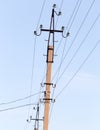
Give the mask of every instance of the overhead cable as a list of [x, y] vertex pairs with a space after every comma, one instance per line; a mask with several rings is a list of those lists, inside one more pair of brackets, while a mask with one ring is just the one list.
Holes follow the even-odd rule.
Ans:
[[67, 64], [65, 68], [57, 80], [56, 83], [58, 83], [58, 82], [61, 78], [71, 63], [75, 57], [82, 46], [90, 33], [93, 28], [98, 20], [100, 16], [100, 13], [96, 18], [95, 20], [91, 26], [89, 30], [86, 34], [84, 38], [79, 46], [76, 50], [68, 64]]
[[36, 30], [37, 30], [40, 23], [40, 22], [44, 8], [45, 6], [46, 0], [44, 0], [42, 6], [41, 10], [38, 21], [36, 28]]
[[93, 48], [90, 52], [82, 63], [77, 70], [70, 79], [60, 92], [56, 95], [55, 99], [57, 99], [61, 94], [68, 86], [75, 77], [77, 74], [81, 69], [86, 62], [95, 50], [100, 43], [100, 40], [98, 40]]
[[[74, 38], [67, 51], [64, 56], [61, 64], [63, 63], [69, 52], [73, 45], [73, 44], [77, 37], [79, 33], [85, 22], [85, 21], [87, 18], [95, 2], [95, 0], [93, 0], [84, 18], [77, 32], [76, 33]], [[54, 80], [54, 78], [57, 74], [58, 70], [59, 72], [59, 67], [62, 65], [59, 65], [56, 72], [55, 73], [53, 77]]]
[[[74, 23], [74, 21], [77, 15], [78, 11], [80, 7], [82, 2], [82, 0], [81, 1], [80, 0], [77, 0], [76, 4], [75, 5], [74, 9], [73, 10], [72, 14], [67, 24], [68, 33], [70, 31], [70, 28], [71, 28], [72, 24]], [[59, 69], [57, 73], [57, 80], [58, 80], [59, 74], [60, 73], [61, 65], [62, 65], [62, 60], [63, 60], [64, 52], [65, 52], [66, 44], [67, 43], [67, 39], [65, 40], [64, 47], [63, 47], [63, 52], [62, 52], [61, 62], [60, 62]], [[52, 105], [51, 112], [50, 112], [50, 119], [51, 119], [52, 111], [53, 111], [54, 104]], [[59, 49], [60, 45], [61, 45], [62, 39], [61, 39], [60, 44], [58, 45], [57, 50]], [[55, 89], [53, 90], [53, 97], [55, 92]], [[52, 78], [52, 81], [54, 77]], [[69, 26], [69, 25], [71, 25]], [[57, 51], [56, 52], [57, 53]], [[80, 2], [79, 1], [80, 1]], [[71, 24], [70, 24], [71, 23]], [[55, 75], [54, 75], [55, 76]]]
[[6, 105], [10, 104], [24, 100], [28, 99], [32, 97], [41, 93], [42, 92], [39, 92], [25, 97], [24, 98], [20, 98], [12, 101], [1, 103], [0, 102], [0, 107], [2, 105]]
[[81, 29], [85, 22], [85, 21], [89, 14], [95, 2], [95, 0], [93, 0], [84, 18], [76, 34], [75, 35], [75, 36], [71, 44], [68, 49], [68, 50], [65, 55], [63, 59], [63, 61], [64, 61], [70, 50], [73, 45], [73, 44], [77, 37]]
[[[71, 16], [67, 24], [68, 32], [70, 31], [70, 29], [74, 21], [76, 16], [76, 18], [79, 8], [82, 2], [82, 0], [81, 1], [80, 0], [77, 0], [76, 4], [76, 3]], [[64, 48], [63, 48], [62, 57], [61, 57], [61, 61], [58, 68], [52, 79], [54, 79], [54, 78], [57, 75], [57, 79], [58, 79], [59, 73], [60, 72], [61, 66], [63, 62], [63, 59], [64, 59], [64, 52], [65, 52], [66, 45], [68, 45], [66, 44], [67, 43], [67, 39], [65, 40], [65, 43], [64, 43]], [[61, 39], [60, 44], [58, 45], [57, 49], [60, 47], [62, 41], [62, 39]], [[70, 24], [71, 21], [71, 24]], [[80, 2], [79, 1], [80, 1]], [[70, 25], [70, 26], [69, 25]], [[57, 52], [56, 52], [57, 53]]]
[[31, 103], [31, 104], [27, 104], [19, 106], [9, 108], [3, 109], [0, 110], [0, 112], [5, 112], [6, 111], [13, 110], [25, 107], [35, 105], [37, 104]]
[[[30, 93], [31, 95], [32, 87], [33, 76], [34, 64], [35, 60], [35, 56], [36, 44], [36, 37], [35, 35], [34, 41], [34, 45], [33, 58], [33, 62], [32, 69], [31, 82]], [[36, 31], [38, 27], [42, 16], [43, 11], [46, 1], [47, 0], [44, 0], [42, 6], [39, 18], [36, 28]]]
[[[71, 28], [73, 23], [74, 22], [80, 7], [83, 0], [79, 1], [81, 0], [77, 0], [77, 1], [74, 8], [70, 18], [68, 22], [66, 27], [68, 30], [69, 32]], [[69, 27], [69, 25], [70, 25], [70, 26]]]
[[[32, 64], [32, 68], [31, 81], [30, 92], [30, 96], [32, 92], [33, 82], [33, 74], [34, 68], [35, 58], [36, 46], [36, 42], [37, 38], [35, 34], [34, 41], [34, 46], [33, 50], [34, 48], [33, 53], [33, 57]], [[36, 31], [38, 27], [42, 16], [43, 11], [46, 1], [47, 0], [44, 0], [42, 6], [39, 18], [36, 28]], [[28, 102], [31, 102], [31, 98], [30, 101]], [[30, 110], [29, 109], [29, 111], [30, 111]], [[28, 113], [29, 113], [29, 112], [28, 111]]]
[[[69, 20], [68, 21], [66, 28], [67, 28], [68, 32], [70, 31], [70, 29], [74, 21], [76, 16], [77, 16], [77, 13], [78, 13], [79, 8], [82, 2], [82, 0], [80, 1], [80, 0], [77, 0], [76, 4], [76, 3], [72, 13]], [[63, 38], [62, 37], [57, 48], [55, 53], [57, 53], [58, 50], [60, 46]], [[80, 1], [80, 4], [79, 1]], [[78, 3], [79, 3], [79, 6]], [[71, 20], [73, 20], [71, 21]], [[78, 7], [77, 6], [78, 6]], [[77, 10], [76, 10], [77, 9]], [[70, 24], [71, 23], [71, 24]], [[70, 25], [70, 26], [69, 25]]]
[[[60, 5], [59, 12], [61, 11], [63, 4], [64, 0], [62, 0]], [[55, 26], [57, 27], [57, 25], [59, 17], [58, 16], [56, 22]]]

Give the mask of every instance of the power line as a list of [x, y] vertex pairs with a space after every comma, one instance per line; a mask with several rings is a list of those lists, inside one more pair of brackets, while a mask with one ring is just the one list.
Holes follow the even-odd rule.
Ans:
[[66, 70], [69, 66], [78, 52], [79, 50], [82, 46], [85, 41], [93, 28], [100, 16], [100, 13], [96, 18], [92, 25], [91, 26], [89, 30], [85, 36], [81, 43], [73, 55], [71, 59], [61, 74], [57, 80], [56, 83], [59, 81], [65, 72]]
[[[70, 22], [68, 23], [68, 25], [70, 24], [69, 29], [67, 25], [68, 30], [70, 30], [74, 22], [78, 12], [78, 13], [79, 9], [83, 0], [82, 0], [79, 2], [79, 0], [77, 2], [75, 6], [74, 10], [73, 9], [72, 18], [70, 19], [71, 22], [71, 19], [72, 19], [72, 21], [71, 24], [70, 24]], [[80, 4], [78, 5], [78, 3]], [[75, 11], [75, 14], [74, 14]], [[77, 5], [78, 5], [78, 6]], [[76, 11], [75, 10], [76, 10]], [[73, 18], [73, 19], [72, 19]]]
[[[33, 54], [32, 78], [31, 78], [31, 87], [32, 87], [32, 79], [33, 79], [33, 69], [34, 69], [35, 49], [36, 48], [36, 36], [35, 36], [35, 40], [34, 40], [34, 53]], [[40, 15], [38, 20], [38, 23], [37, 23], [36, 30], [37, 30], [38, 27], [42, 16], [43, 10], [44, 10], [45, 4], [46, 3], [46, 0], [44, 0], [42, 5], [41, 12], [40, 12]], [[31, 89], [32, 89], [32, 88]], [[31, 91], [31, 90], [30, 90]]]
[[24, 98], [20, 98], [12, 101], [1, 103], [0, 102], [0, 107], [2, 105], [6, 105], [10, 104], [24, 100], [25, 100], [39, 94], [41, 93], [39, 92], [25, 97]]
[[[35, 56], [36, 44], [36, 37], [35, 35], [34, 42], [34, 46], [33, 57], [33, 61], [32, 70], [31, 83], [30, 93], [31, 95], [32, 87], [33, 75], [34, 66]], [[42, 16], [43, 11], [46, 1], [47, 0], [44, 0], [42, 6], [39, 18], [36, 28], [36, 31], [38, 27]]]
[[[33, 81], [32, 83], [33, 79], [33, 73], [35, 60], [35, 56], [36, 46], [36, 37], [35, 35], [34, 44], [34, 48], [33, 55], [32, 68], [31, 81], [30, 92], [30, 96], [32, 92]], [[31, 98], [30, 101], [31, 103]]]
[[[77, 0], [76, 4], [76, 3], [70, 18], [67, 24], [67, 29], [69, 25], [68, 33], [76, 17], [77, 13], [78, 13], [79, 8], [82, 2], [82, 0], [81, 1], [80, 0]], [[54, 79], [55, 76], [57, 75], [57, 79], [58, 79], [59, 73], [60, 72], [61, 66], [63, 62], [64, 57], [63, 56], [64, 55], [65, 49], [66, 48], [67, 39], [65, 40], [65, 43], [64, 43], [63, 53], [62, 53], [61, 61], [57, 70], [52, 79]], [[60, 47], [62, 41], [62, 39], [61, 40], [59, 46], [57, 47], [57, 49]], [[70, 23], [71, 22], [71, 25], [69, 26]], [[71, 20], [72, 20], [72, 23]], [[79, 2], [80, 1], [80, 2]]]
[[31, 103], [31, 104], [27, 104], [19, 106], [9, 108], [3, 109], [0, 110], [0, 112], [5, 112], [6, 111], [13, 110], [25, 107], [35, 105], [37, 104]]
[[37, 31], [38, 26], [39, 26], [42, 15], [43, 11], [45, 6], [46, 0], [44, 0], [42, 6], [39, 18], [36, 28]]
[[64, 0], [62, 0], [60, 5], [60, 9], [58, 10], [61, 10], [64, 2]]
[[[32, 80], [33, 82], [33, 73], [35, 60], [35, 56], [36, 46], [36, 41], [37, 37], [35, 36], [34, 40], [34, 44], [33, 55], [32, 68], [31, 81], [30, 91], [30, 95], [31, 95], [33, 83]], [[46, 1], [47, 0], [44, 0], [42, 6], [39, 18], [36, 28], [36, 31], [38, 27], [42, 16], [43, 11]], [[31, 99], [28, 101], [31, 102]], [[29, 109], [29, 111], [30, 111], [30, 110]], [[29, 112], [28, 113], [29, 115]]]
[[[81, 1], [80, 0], [77, 0], [76, 4], [76, 3], [71, 15], [68, 21], [67, 26], [66, 27], [67, 29], [70, 30], [71, 27], [73, 22], [70, 21], [74, 21], [75, 18], [77, 14], [78, 11], [80, 6], [82, 2], [82, 0]], [[69, 29], [68, 29], [68, 27], [70, 25]], [[71, 26], [70, 23], [71, 23]], [[79, 2], [80, 1], [80, 3]], [[80, 4], [78, 5], [78, 4]], [[78, 7], [77, 6], [78, 6]], [[77, 10], [76, 10], [77, 9]]]
[[93, 0], [84, 18], [75, 36], [70, 46], [69, 47], [69, 48], [64, 57], [63, 61], [64, 61], [69, 52], [69, 51], [72, 47], [74, 42], [78, 35], [81, 29], [84, 24], [84, 23], [90, 12], [95, 2], [95, 0]]
[[[74, 38], [67, 51], [62, 61], [62, 63], [63, 63], [69, 52], [73, 45], [73, 44], [77, 37], [81, 29], [84, 24], [84, 23], [90, 12], [95, 2], [95, 0], [93, 0], [84, 18], [77, 32], [76, 33]], [[53, 77], [54, 78], [59, 70], [60, 65], [59, 64], [58, 68]]]
[[[33, 81], [32, 83], [33, 79], [33, 73], [35, 60], [35, 56], [36, 44], [36, 37], [35, 35], [34, 42], [33, 53], [32, 66], [32, 70], [31, 79], [30, 92], [30, 97], [31, 95], [32, 89]], [[44, 0], [42, 6], [40, 14], [36, 28], [36, 30], [37, 30], [41, 19], [44, 8], [46, 1], [47, 0]], [[29, 106], [28, 115], [29, 116], [30, 111], [30, 107]], [[29, 101], [30, 103], [31, 101], [31, 97]]]
[[[79, 5], [78, 8], [77, 8], [77, 6], [79, 2], [79, 0], [77, 0], [76, 4], [76, 3], [72, 13], [69, 19], [66, 28], [68, 28], [69, 27], [69, 29], [68, 29], [68, 33], [74, 21], [77, 14], [80, 6], [82, 2], [82, 0], [81, 0]], [[59, 48], [61, 44], [62, 41], [62, 38], [61, 38], [60, 42], [57, 48], [55, 53], [57, 53], [57, 51]], [[71, 22], [71, 24], [70, 27], [69, 27], [70, 22]], [[77, 11], [75, 12], [76, 9], [77, 8]], [[71, 20], [73, 21], [71, 22]], [[75, 14], [74, 14], [75, 13]], [[74, 17], [74, 18], [73, 17]], [[73, 18], [73, 19], [72, 19]]]
[[60, 63], [59, 66], [59, 68], [57, 72], [53, 77], [52, 80], [54, 80], [55, 75], [57, 75], [57, 79], [58, 79], [61, 67], [64, 54], [66, 46], [67, 39], [66, 38], [63, 48], [63, 50]]
[[[55, 56], [57, 52], [57, 51], [59, 48], [63, 38], [61, 38], [61, 39], [55, 52]], [[65, 0], [62, 0], [60, 5], [59, 12], [61, 11], [64, 1]], [[57, 26], [58, 21], [59, 17], [57, 17], [56, 26]]]
[[[80, 0], [77, 0], [76, 4], [71, 15], [66, 27], [68, 28], [69, 25], [73, 16], [76, 9], [77, 5], [79, 1]], [[57, 53], [57, 51], [59, 48], [61, 44], [63, 38], [62, 37], [57, 48], [55, 53]], [[62, 5], [62, 4], [61, 3], [61, 5]]]
[[[60, 5], [59, 12], [61, 11], [63, 4], [64, 0], [62, 0]], [[59, 19], [59, 16], [58, 18], [57, 16], [56, 25], [56, 27]]]
[[[82, 2], [82, 0], [79, 2], [80, 1], [78, 0], [77, 1], [74, 8], [71, 16], [69, 20], [67, 25], [68, 31], [69, 33], [69, 31], [72, 26], [72, 24], [73, 24], [76, 17], [79, 9]], [[62, 63], [65, 50], [67, 41], [67, 40], [66, 38], [65, 43], [63, 49], [61, 60], [59, 67], [59, 69], [57, 73], [57, 81], [59, 76], [59, 75]], [[50, 114], [50, 119], [53, 111], [53, 109], [54, 105], [53, 103]], [[54, 88], [53, 92], [53, 96], [54, 96], [55, 90]], [[59, 49], [60, 45], [58, 45], [57, 50]], [[60, 42], [61, 44], [62, 40], [62, 38]], [[72, 20], [72, 22], [70, 21]], [[71, 22], [71, 24], [69, 23]], [[68, 25], [70, 24], [70, 26]], [[79, 3], [79, 6], [78, 4]], [[68, 27], [69, 26], [69, 29]], [[55, 75], [54, 74], [54, 76], [55, 76]], [[54, 78], [54, 77], [53, 76], [53, 78]]]
[[82, 63], [75, 73], [73, 75], [71, 78], [63, 88], [57, 95], [55, 98], [57, 99], [61, 94], [68, 86], [75, 77], [77, 74], [81, 69], [86, 62], [92, 54], [99, 44], [100, 42], [100, 40], [98, 40], [95, 45], [86, 58]]

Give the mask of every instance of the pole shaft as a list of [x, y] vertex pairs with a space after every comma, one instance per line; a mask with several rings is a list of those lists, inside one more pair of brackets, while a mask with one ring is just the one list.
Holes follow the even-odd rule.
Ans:
[[[48, 46], [48, 57], [47, 70], [46, 79], [46, 83], [51, 83], [51, 78], [52, 66], [53, 52], [53, 46]], [[50, 105], [50, 100], [45, 100], [44, 113], [44, 121], [43, 130], [48, 130], [49, 117]], [[49, 99], [50, 99], [50, 84], [46, 84], [46, 97], [44, 98]]]

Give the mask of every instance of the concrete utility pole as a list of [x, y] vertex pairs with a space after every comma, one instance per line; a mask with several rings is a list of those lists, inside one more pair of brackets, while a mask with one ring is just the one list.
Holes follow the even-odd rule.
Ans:
[[64, 38], [68, 37], [69, 33], [66, 33], [68, 34], [64, 37], [63, 33], [64, 29], [64, 28], [63, 26], [61, 30], [55, 30], [55, 18], [54, 20], [55, 14], [59, 16], [60, 14], [61, 16], [61, 12], [57, 13], [55, 10], [56, 5], [54, 3], [51, 16], [50, 28], [48, 29], [43, 29], [41, 24], [40, 26], [40, 34], [37, 34], [36, 30], [35, 32], [34, 30], [34, 34], [38, 36], [41, 35], [41, 32], [49, 32], [48, 42], [47, 47], [47, 61], [46, 59], [47, 65], [46, 78], [46, 82], [44, 84], [46, 87], [45, 88], [43, 101], [44, 103], [44, 111], [43, 126], [43, 130], [48, 130], [49, 117], [50, 109], [50, 103], [51, 101], [54, 102], [54, 99], [51, 98], [51, 86], [53, 86], [53, 83], [51, 83], [52, 69], [52, 64], [54, 61], [54, 49], [55, 45], [54, 47], [55, 43], [55, 33], [62, 33], [62, 35]]
[[[54, 5], [52, 11], [50, 26], [50, 29], [41, 29], [41, 31], [48, 31], [49, 33], [48, 41], [47, 52], [47, 62], [46, 60], [47, 64], [47, 68], [46, 77], [46, 81], [45, 86], [46, 84], [46, 90], [44, 96], [45, 96], [43, 100], [45, 101], [44, 104], [45, 102], [44, 109], [44, 119], [43, 126], [43, 130], [48, 130], [49, 117], [50, 109], [50, 101], [54, 100], [52, 99], [51, 99], [50, 95], [51, 91], [51, 87], [53, 84], [52, 82], [51, 84], [52, 69], [52, 64], [54, 61], [53, 62], [54, 58], [54, 47], [55, 39], [54, 35], [56, 31], [57, 32], [63, 33], [63, 30], [55, 30], [54, 23], [55, 25], [54, 21], [55, 7]], [[52, 40], [51, 42], [51, 38], [52, 36]]]

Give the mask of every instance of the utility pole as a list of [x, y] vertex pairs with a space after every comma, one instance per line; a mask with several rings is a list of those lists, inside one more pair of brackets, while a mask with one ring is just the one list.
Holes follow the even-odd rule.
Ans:
[[51, 84], [52, 69], [52, 65], [54, 61], [54, 55], [55, 39], [55, 33], [62, 33], [62, 36], [65, 38], [69, 36], [69, 31], [65, 37], [64, 36], [63, 34], [64, 28], [63, 26], [61, 30], [56, 30], [55, 27], [55, 14], [59, 16], [60, 14], [61, 16], [61, 12], [57, 13], [55, 10], [56, 5], [54, 3], [52, 10], [50, 25], [50, 28], [48, 29], [43, 29], [42, 25], [40, 25], [40, 34], [36, 34], [38, 33], [35, 31], [34, 32], [35, 35], [40, 36], [41, 34], [41, 32], [49, 32], [48, 40], [47, 49], [47, 57], [46, 61], [47, 65], [46, 78], [46, 82], [44, 84], [46, 87], [45, 88], [43, 101], [44, 103], [44, 111], [43, 126], [43, 130], [48, 130], [49, 119], [50, 107], [50, 103], [51, 101], [54, 102], [54, 99], [51, 98], [51, 87], [53, 84], [52, 82]]
[[[61, 30], [55, 30], [54, 25], [54, 15], [55, 11], [53, 7], [52, 12], [50, 25], [50, 29], [41, 29], [41, 31], [48, 31], [49, 33], [48, 41], [47, 50], [47, 61], [46, 59], [47, 65], [46, 80], [45, 86], [46, 84], [46, 90], [44, 96], [44, 102], [45, 100], [44, 104], [45, 102], [44, 107], [44, 119], [43, 126], [43, 130], [48, 130], [49, 117], [50, 107], [50, 101], [54, 100], [50, 98], [51, 89], [51, 85], [52, 87], [53, 83], [51, 83], [51, 78], [52, 74], [51, 76], [52, 70], [52, 64], [54, 61], [54, 50], [55, 36], [54, 38], [55, 32], [64, 32]], [[52, 36], [52, 40], [53, 40], [51, 44], [50, 45], [51, 38]]]
[[31, 115], [30, 118], [31, 119], [26, 121], [28, 122], [31, 122], [32, 120], [35, 121], [34, 128], [34, 130], [39, 130], [39, 122], [44, 120], [42, 119], [40, 119], [39, 116], [39, 111], [40, 107], [39, 109], [39, 104], [38, 102], [36, 109], [35, 107], [32, 109], [36, 110], [36, 117], [34, 119]]

